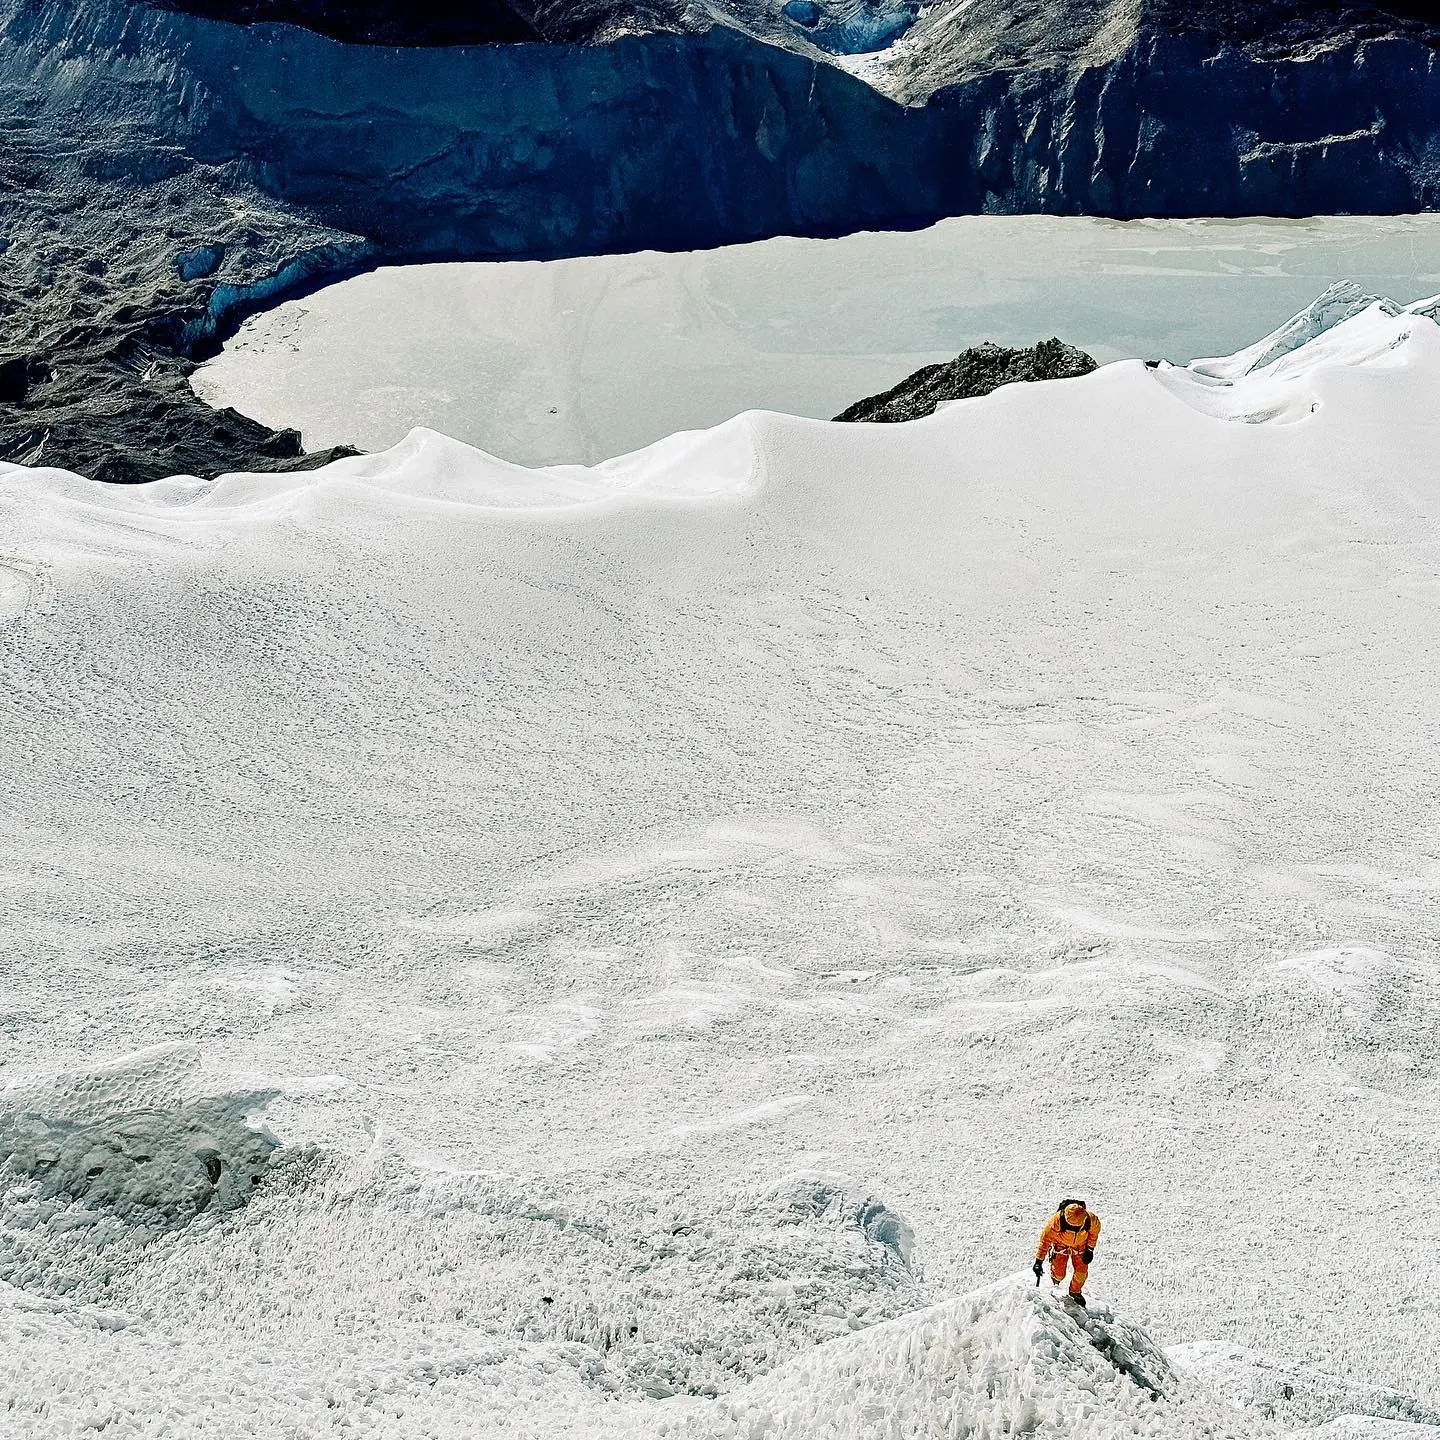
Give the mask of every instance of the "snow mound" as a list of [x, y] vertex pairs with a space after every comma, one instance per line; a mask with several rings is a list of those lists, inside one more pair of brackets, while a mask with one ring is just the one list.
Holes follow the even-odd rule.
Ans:
[[1196, 374], [1231, 381], [1253, 374], [1304, 347], [1322, 335], [1374, 307], [1386, 316], [1395, 317], [1402, 313], [1402, 308], [1387, 298], [1367, 293], [1354, 281], [1342, 281], [1331, 286], [1310, 304], [1268, 335], [1230, 356], [1196, 360], [1188, 368]]
[[[328, 472], [351, 483], [440, 502], [495, 509], [532, 509], [617, 500], [629, 495], [678, 500], [697, 500], [746, 494], [754, 485], [759, 461], [754, 413], [745, 413], [711, 429], [679, 432], [633, 452], [592, 466], [558, 465], [535, 470], [511, 463], [429, 430], [418, 429], [391, 451], [337, 462]], [[241, 485], [240, 476], [221, 480], [220, 487]]]
[[1345, 1415], [1320, 1426], [1290, 1432], [1289, 1440], [1433, 1440], [1434, 1430], [1432, 1426], [1413, 1422], [1381, 1419], [1362, 1415]]
[[277, 1141], [251, 1120], [273, 1096], [273, 1092], [248, 1090], [214, 1093], [201, 1076], [199, 1052], [191, 1045], [171, 1044], [140, 1052], [88, 1070], [7, 1085], [0, 1093], [0, 1183], [7, 1185], [7, 1210], [21, 1203], [55, 1218], [43, 1201], [82, 1201], [87, 1210], [103, 1209], [122, 1219], [151, 1224], [183, 1223], [209, 1209], [228, 1210], [244, 1205], [261, 1178]]
[[1422, 348], [1440, 348], [1433, 325], [1417, 328], [1416, 319], [1434, 320], [1424, 301], [1407, 310], [1386, 299], [1361, 294], [1355, 286], [1336, 286], [1265, 339], [1231, 357], [1196, 361], [1185, 368], [1162, 363], [1153, 369], [1156, 381], [1198, 412], [1218, 419], [1248, 424], [1297, 424], [1319, 411], [1330, 371], [1357, 369], [1379, 363], [1413, 364]]
[[903, 1435], [909, 1440], [965, 1436], [971, 1440], [1018, 1435], [1080, 1437], [1145, 1434], [1183, 1435], [1205, 1424], [1212, 1435], [1245, 1433], [1242, 1419], [1187, 1389], [1147, 1334], [1099, 1305], [1086, 1312], [1030, 1285], [1027, 1277], [1008, 1279], [982, 1290], [818, 1348], [717, 1403], [688, 1433], [739, 1440], [872, 1440]]
[[1369, 1423], [1391, 1422], [1418, 1427], [1440, 1425], [1440, 1411], [1419, 1400], [1381, 1386], [1353, 1381], [1334, 1373], [1300, 1365], [1222, 1341], [1203, 1341], [1172, 1347], [1167, 1354], [1178, 1370], [1229, 1402], [1289, 1426], [1323, 1426], [1322, 1430], [1305, 1433], [1333, 1437], [1387, 1434], [1383, 1427], [1372, 1432], [1364, 1427]]
[[127, 558], [184, 541], [211, 544], [231, 526], [334, 519], [335, 514], [451, 512], [461, 509], [482, 520], [522, 514], [531, 519], [580, 506], [607, 512], [634, 502], [683, 504], [740, 498], [756, 489], [763, 472], [762, 415], [748, 412], [714, 428], [671, 435], [640, 450], [593, 466], [563, 465], [530, 470], [429, 430], [417, 429], [388, 451], [344, 459], [310, 472], [225, 475], [212, 482], [181, 476], [137, 486], [104, 486], [60, 470], [28, 469], [0, 461], [0, 499], [38, 512], [51, 537], [51, 558]]

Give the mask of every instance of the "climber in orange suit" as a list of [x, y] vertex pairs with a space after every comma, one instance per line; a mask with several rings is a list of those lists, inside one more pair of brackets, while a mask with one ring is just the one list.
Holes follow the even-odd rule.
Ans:
[[1100, 1217], [1090, 1212], [1083, 1200], [1063, 1200], [1042, 1233], [1033, 1269], [1038, 1286], [1046, 1259], [1049, 1258], [1052, 1281], [1056, 1286], [1064, 1281], [1068, 1265], [1070, 1273], [1069, 1298], [1081, 1306], [1085, 1305], [1083, 1289], [1101, 1230]]

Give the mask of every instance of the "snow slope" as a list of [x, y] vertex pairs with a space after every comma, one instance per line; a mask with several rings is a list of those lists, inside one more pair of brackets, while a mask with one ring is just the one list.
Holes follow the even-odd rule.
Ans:
[[[906, 426], [837, 426], [759, 412], [596, 467], [527, 471], [433, 434], [313, 473], [107, 489], [59, 472], [0, 468], [1, 1031], [6, 1079], [0, 1237], [0, 1411], [15, 1434], [264, 1435], [846, 1435], [987, 1433], [1266, 1433], [1370, 1408], [1378, 1425], [1436, 1413], [1440, 1311], [1430, 1234], [1440, 1003], [1433, 812], [1440, 541], [1434, 473], [1440, 332], [1426, 315], [1370, 306], [1249, 374], [1115, 364], [1084, 380], [1010, 388]], [[1131, 1351], [1233, 1356], [1151, 1401], [1044, 1294], [987, 1284], [1023, 1264], [1055, 1199], [1078, 1191], [1107, 1221], [1090, 1290]], [[1255, 1370], [1330, 1376], [1305, 1411], [1279, 1414]]]

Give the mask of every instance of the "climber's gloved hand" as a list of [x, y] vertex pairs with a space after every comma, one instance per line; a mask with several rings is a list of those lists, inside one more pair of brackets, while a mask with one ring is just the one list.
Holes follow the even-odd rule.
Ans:
[[1043, 1269], [1042, 1261], [1038, 1259], [1034, 1262], [1033, 1269], [1033, 1273], [1038, 1284], [1041, 1278]]
[[1094, 1256], [1094, 1252], [1093, 1248], [1087, 1247], [1082, 1252], [1082, 1259], [1088, 1266], [1093, 1260]]

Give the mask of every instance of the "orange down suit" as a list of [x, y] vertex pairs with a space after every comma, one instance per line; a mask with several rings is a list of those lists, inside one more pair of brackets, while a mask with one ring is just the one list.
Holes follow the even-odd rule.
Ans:
[[1038, 1262], [1050, 1261], [1050, 1272], [1054, 1283], [1059, 1284], [1064, 1280], [1068, 1266], [1070, 1273], [1069, 1293], [1076, 1296], [1082, 1292], [1088, 1273], [1088, 1262], [1083, 1255], [1085, 1251], [1094, 1251], [1101, 1232], [1101, 1223], [1098, 1215], [1088, 1212], [1077, 1230], [1064, 1219], [1063, 1207], [1050, 1220], [1043, 1231], [1036, 1257]]

